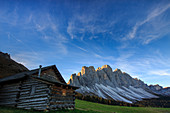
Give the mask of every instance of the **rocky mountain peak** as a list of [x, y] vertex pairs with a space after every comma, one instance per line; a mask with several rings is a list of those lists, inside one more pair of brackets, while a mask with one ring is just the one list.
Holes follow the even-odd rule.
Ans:
[[108, 65], [104, 65], [100, 68], [106, 70], [110, 72], [112, 72], [112, 68]]
[[117, 68], [113, 71], [116, 72], [121, 73], [123, 72], [119, 69]]
[[163, 89], [163, 87], [157, 84], [155, 85], [149, 85], [149, 87], [153, 90], [157, 90], [155, 91]]
[[[81, 76], [81, 72], [80, 71], [77, 75], [77, 76]], [[76, 73], [75, 74], [76, 76]]]
[[71, 75], [70, 79], [72, 80], [76, 77], [76, 73], [75, 73]]
[[88, 67], [84, 66], [83, 66], [81, 70], [81, 74], [83, 75], [88, 71]]
[[80, 71], [77, 75], [75, 74], [71, 75], [71, 77], [68, 83], [69, 84], [71, 85], [80, 87], [81, 88], [76, 91], [83, 94], [94, 94], [100, 96], [98, 97], [107, 98], [111, 98], [116, 100], [123, 101], [130, 103], [131, 103], [136, 100], [140, 100], [143, 98], [157, 98], [157, 96], [150, 94], [152, 93], [146, 92], [149, 90], [149, 86], [147, 85], [142, 81], [141, 80], [132, 78], [130, 75], [124, 72], [122, 73], [123, 72], [119, 69], [118, 68], [113, 71], [112, 72], [112, 68], [108, 65], [103, 65], [102, 67], [98, 67], [95, 71], [95, 68], [92, 66], [88, 66], [90, 67], [83, 66], [81, 72]]
[[[72, 85], [74, 85], [73, 84], [78, 86], [79, 85], [91, 86], [97, 83], [103, 83], [105, 85], [109, 85], [113, 87], [122, 86], [130, 86], [132, 85], [136, 87], [145, 87], [145, 85], [143, 81], [138, 80], [134, 79], [128, 74], [124, 72], [122, 73], [123, 72], [119, 69], [118, 68], [113, 71], [112, 72], [112, 68], [108, 65], [104, 65], [101, 67], [99, 67], [95, 70], [96, 69], [92, 66], [87, 67], [85, 66], [82, 67], [81, 72], [80, 71], [77, 75], [75, 74], [71, 75], [70, 80], [72, 81], [68, 84]], [[75, 82], [76, 80], [76, 84]]]
[[89, 70], [90, 68], [92, 71], [96, 71], [95, 70], [94, 66], [89, 66]]
[[101, 70], [101, 67], [98, 67], [96, 70], [96, 71]]
[[78, 76], [82, 76], [87, 75], [90, 73], [95, 72], [95, 68], [92, 66], [88, 66], [90, 67], [83, 66], [81, 70], [82, 71], [78, 73]]
[[119, 69], [118, 68], [113, 71], [112, 72], [112, 68], [108, 65], [103, 65], [102, 67], [98, 67], [95, 71], [95, 68], [92, 66], [88, 66], [90, 67], [83, 66], [81, 72], [80, 71], [77, 75], [75, 74], [71, 75], [70, 79], [68, 83], [69, 84], [71, 85], [81, 87], [77, 90], [76, 91], [78, 92], [87, 95], [96, 95], [103, 98], [108, 99], [112, 99], [126, 102], [131, 103], [142, 100], [144, 98], [158, 98], [154, 93], [158, 94], [169, 95], [170, 95], [170, 88], [163, 89], [161, 86], [157, 85], [155, 85], [149, 86], [142, 81], [142, 80], [135, 78], [133, 78], [128, 74], [124, 72], [123, 72]]

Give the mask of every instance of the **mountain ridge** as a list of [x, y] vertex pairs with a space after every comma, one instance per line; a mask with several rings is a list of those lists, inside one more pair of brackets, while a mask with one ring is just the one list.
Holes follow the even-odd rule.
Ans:
[[124, 72], [117, 68], [113, 71], [111, 67], [108, 65], [103, 65], [102, 67], [98, 67], [95, 71], [95, 68], [92, 66], [88, 66], [90, 67], [83, 66], [81, 72], [80, 72], [76, 75], [77, 74], [72, 74], [69, 81], [68, 80], [68, 84], [75, 86], [79, 86], [80, 87], [77, 91], [76, 89], [77, 92], [85, 95], [89, 94], [90, 95], [96, 95], [103, 98], [108, 99], [112, 99], [125, 102], [132, 103], [136, 101], [139, 101], [143, 99], [154, 98], [158, 98], [157, 94], [167, 94], [167, 90], [168, 91], [168, 95], [170, 94], [169, 87], [165, 92], [164, 89], [162, 87], [157, 85], [157, 86], [151, 85], [153, 86], [149, 86], [142, 81], [143, 80], [133, 78], [128, 74]]

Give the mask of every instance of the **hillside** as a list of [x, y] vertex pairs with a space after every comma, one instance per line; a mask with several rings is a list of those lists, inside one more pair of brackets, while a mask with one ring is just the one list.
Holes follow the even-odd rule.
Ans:
[[122, 106], [137, 107], [157, 107], [166, 108], [170, 108], [170, 97], [163, 96], [159, 96], [159, 98], [145, 99], [141, 100], [143, 101], [138, 101], [134, 103], [129, 103], [121, 101], [118, 101], [107, 99], [102, 98], [97, 96], [91, 95], [84, 95], [79, 93], [75, 93], [77, 94], [75, 95], [76, 99], [88, 101], [96, 103], [106, 104], [107, 105]]
[[[48, 112], [51, 113], [170, 113], [170, 108], [159, 108], [143, 107], [130, 107], [118, 106], [106, 105], [95, 103], [79, 100], [74, 101], [76, 102], [76, 109], [74, 110], [68, 110], [52, 111]], [[8, 107], [4, 107], [0, 106], [0, 113], [40, 113], [39, 111], [25, 110], [13, 108]]]
[[92, 66], [89, 67], [83, 66], [81, 72], [80, 72], [76, 75], [77, 74], [72, 74], [68, 83], [68, 84], [81, 87], [77, 90], [76, 89], [77, 92], [82, 94], [85, 95], [93, 95], [101, 97], [105, 99], [112, 99], [116, 101], [123, 101], [129, 103], [133, 103], [137, 101], [140, 101], [145, 98], [157, 98], [159, 97], [155, 95], [149, 90], [149, 86], [142, 81], [141, 80], [132, 78], [130, 75], [124, 72], [123, 72], [119, 69], [117, 69], [113, 71], [111, 67], [109, 65], [105, 65], [101, 67], [100, 67], [95, 70], [96, 69]]
[[80, 100], [76, 100], [76, 109], [87, 110], [91, 110], [100, 112], [109, 113], [170, 113], [170, 108], [160, 108], [144, 107], [130, 107], [120, 106], [106, 105], [95, 103], [84, 101]]
[[11, 59], [9, 54], [7, 53], [0, 52], [0, 78], [1, 78], [12, 75], [18, 73], [25, 71], [28, 71], [28, 69], [23, 65], [19, 63], [18, 63]]
[[92, 95], [96, 96], [101, 97], [104, 99], [108, 99], [117, 101], [121, 101], [129, 103], [134, 103], [138, 101], [142, 101], [144, 99], [160, 98], [157, 95], [169, 96], [170, 94], [170, 88], [162, 88], [161, 86], [157, 85], [147, 86], [149, 85], [145, 84], [142, 80], [136, 78], [132, 78], [129, 74], [126, 73], [121, 71], [120, 69], [116, 69], [113, 71], [111, 67], [109, 65], [105, 65], [101, 67], [99, 67], [95, 70], [96, 69], [92, 66], [88, 66], [90, 67], [83, 66], [81, 72], [80, 72], [76, 75], [77, 74], [72, 74], [68, 83], [69, 84], [71, 85], [81, 87], [75, 91], [84, 95]]

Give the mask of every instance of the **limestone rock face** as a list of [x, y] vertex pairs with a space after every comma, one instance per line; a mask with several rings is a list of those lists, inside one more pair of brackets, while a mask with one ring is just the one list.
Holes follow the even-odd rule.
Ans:
[[149, 85], [150, 89], [157, 91], [162, 89], [163, 87], [157, 84], [155, 85]]
[[[162, 88], [158, 86], [151, 87], [146, 84], [142, 81], [138, 79], [133, 78], [128, 74], [124, 72], [123, 72], [119, 69], [115, 69], [113, 72], [112, 68], [108, 65], [103, 65], [102, 67], [98, 67], [95, 71], [95, 68], [92, 66], [89, 67], [83, 66], [81, 70], [77, 75], [75, 74], [71, 75], [70, 79], [68, 83], [69, 84], [74, 86], [81, 87], [77, 90], [76, 91], [83, 94], [95, 95], [99, 95], [97, 96], [108, 99], [111, 98], [115, 100], [124, 101], [124, 102], [133, 103], [133, 102], [141, 100], [145, 98], [158, 98], [157, 96], [152, 93], [157, 93], [158, 95], [158, 90]], [[165, 92], [169, 90], [168, 88], [167, 90], [163, 92]]]
[[170, 96], [170, 87], [166, 87], [164, 88], [161, 86], [157, 84], [155, 85], [149, 85], [149, 87], [154, 93], [159, 94], [165, 96]]

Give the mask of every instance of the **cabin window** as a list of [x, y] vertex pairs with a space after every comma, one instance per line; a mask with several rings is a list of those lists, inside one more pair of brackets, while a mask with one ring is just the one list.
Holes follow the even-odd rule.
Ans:
[[30, 95], [34, 95], [35, 93], [35, 89], [36, 89], [35, 85], [32, 85], [30, 93]]
[[64, 88], [62, 91], [62, 96], [66, 96], [66, 90]]

